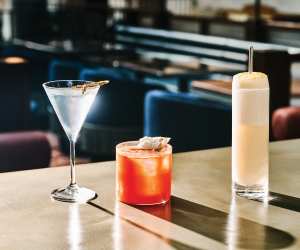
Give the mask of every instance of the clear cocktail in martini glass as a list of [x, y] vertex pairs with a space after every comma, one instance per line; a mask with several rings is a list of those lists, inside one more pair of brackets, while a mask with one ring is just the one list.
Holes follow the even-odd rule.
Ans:
[[78, 202], [83, 203], [95, 198], [97, 194], [93, 191], [83, 187], [79, 187], [76, 182], [75, 165], [75, 145], [81, 128], [85, 119], [101, 85], [109, 82], [105, 81], [97, 83], [87, 81], [75, 80], [58, 80], [44, 83], [43, 86], [50, 101], [67, 136], [70, 143], [70, 155], [71, 177], [70, 183], [67, 187], [54, 190], [50, 195], [56, 200], [68, 202]]

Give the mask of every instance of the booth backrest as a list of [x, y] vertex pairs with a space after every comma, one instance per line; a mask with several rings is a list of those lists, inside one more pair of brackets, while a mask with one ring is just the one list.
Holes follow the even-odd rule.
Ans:
[[228, 67], [229, 66], [245, 69], [248, 59], [248, 50], [250, 45], [254, 46], [256, 51], [268, 51], [281, 52], [285, 51], [289, 54], [300, 54], [300, 49], [286, 46], [256, 42], [252, 42], [226, 38], [189, 33], [183, 32], [162, 30], [150, 28], [126, 26], [122, 25], [117, 25], [115, 28], [115, 43], [127, 49], [131, 49], [139, 53], [150, 51], [172, 54], [177, 54], [189, 56], [199, 59], [203, 64], [214, 65], [221, 64], [223, 67], [226, 62]]
[[172, 93], [164, 91], [159, 91], [155, 90], [148, 93], [145, 100], [145, 109], [144, 134], [146, 136], [167, 136], [172, 138], [172, 145], [175, 152], [179, 152], [229, 146], [231, 145], [231, 106], [222, 104], [199, 96], [188, 93]]
[[289, 105], [291, 76], [290, 69], [291, 63], [300, 60], [300, 48], [291, 47], [271, 44], [247, 41], [196, 34], [182, 32], [162, 30], [150, 28], [136, 27], [121, 25], [115, 26], [115, 39], [114, 43], [119, 47], [140, 54], [151, 53], [155, 53], [158, 57], [163, 56], [167, 58], [173, 55], [187, 56], [197, 60], [204, 65], [210, 65], [243, 71], [247, 69], [248, 57], [248, 50], [251, 44], [255, 48], [254, 57], [254, 70], [263, 72], [267, 74], [269, 78], [271, 93], [271, 112], [277, 108]]

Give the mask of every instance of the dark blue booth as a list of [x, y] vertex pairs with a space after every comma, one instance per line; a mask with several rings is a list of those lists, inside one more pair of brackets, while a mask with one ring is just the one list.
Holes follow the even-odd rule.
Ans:
[[194, 94], [184, 93], [173, 93], [162, 91], [151, 91], [146, 95], [145, 102], [145, 110], [144, 135], [149, 136], [167, 136], [172, 138], [171, 144], [172, 144], [175, 152], [205, 149], [227, 146], [231, 144], [231, 106], [227, 104], [218, 101], [214, 101]]

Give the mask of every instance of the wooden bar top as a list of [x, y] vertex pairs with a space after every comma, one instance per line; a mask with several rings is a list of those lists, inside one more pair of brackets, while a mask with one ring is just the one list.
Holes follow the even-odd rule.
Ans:
[[211, 92], [219, 94], [231, 96], [232, 94], [232, 83], [231, 81], [219, 80], [201, 80], [197, 81], [193, 81], [192, 84], [192, 88], [199, 90]]
[[198, 249], [300, 249], [300, 181], [300, 140], [287, 141], [272, 143], [270, 147], [270, 183], [271, 197], [268, 204], [239, 197], [231, 198], [231, 177], [230, 148], [226, 148], [174, 154], [172, 201], [165, 206], [135, 207], [115, 201], [115, 161], [77, 166], [78, 182], [97, 191], [99, 197], [87, 204], [80, 205], [51, 201], [50, 192], [54, 189], [68, 184], [69, 176], [69, 168], [53, 168], [5, 173], [0, 173], [0, 223], [0, 249], [60, 250], [67, 249], [77, 250], [82, 249], [128, 249], [132, 250], [175, 249], [193, 250]]
[[[196, 80], [192, 82], [192, 87], [196, 90], [205, 91], [223, 95], [231, 96], [232, 94], [232, 82], [227, 80]], [[292, 97], [299, 97], [300, 95], [300, 79], [296, 79], [292, 81], [291, 89], [291, 93]]]

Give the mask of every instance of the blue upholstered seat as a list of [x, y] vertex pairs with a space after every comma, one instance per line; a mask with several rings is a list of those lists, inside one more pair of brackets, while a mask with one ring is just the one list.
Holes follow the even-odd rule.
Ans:
[[159, 87], [142, 83], [135, 80], [133, 74], [129, 71], [122, 70], [115, 68], [99, 68], [97, 69], [85, 69], [81, 71], [80, 78], [86, 80], [90, 80], [94, 81], [106, 79], [110, 80], [111, 83], [101, 88], [89, 113], [81, 133], [81, 141], [83, 149], [89, 152], [100, 155], [102, 154], [113, 155], [115, 145], [121, 141], [137, 139], [143, 135], [144, 100], [145, 94], [149, 91], [155, 89], [163, 89]]
[[91, 123], [115, 126], [143, 126], [143, 106], [145, 93], [148, 91], [158, 87], [151, 85], [145, 85], [134, 80], [134, 76], [131, 72], [113, 68], [99, 68], [97, 69], [85, 69], [81, 71], [80, 76], [81, 79], [94, 81], [106, 79], [110, 80], [112, 82], [101, 89], [87, 118], [86, 121]]
[[75, 61], [61, 60], [55, 59], [50, 62], [49, 67], [49, 81], [56, 80], [70, 80], [75, 79], [75, 80], [79, 78], [80, 72], [83, 68], [84, 66], [79, 62]]
[[231, 108], [228, 104], [205, 99], [195, 94], [179, 93], [171, 93], [163, 91], [151, 91], [146, 95], [145, 102], [145, 110], [144, 135], [151, 136], [168, 136], [172, 138], [172, 143], [175, 152], [213, 148], [231, 145]]
[[83, 69], [80, 73], [80, 79], [91, 80], [100, 80], [104, 79], [111, 80], [125, 80], [135, 81], [136, 79], [135, 73], [129, 70], [124, 69], [120, 68], [103, 67], [99, 67], [97, 68], [87, 68]]

